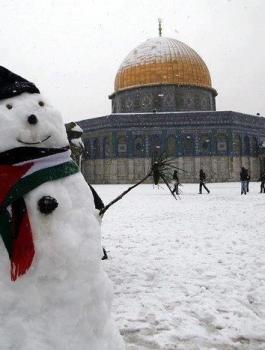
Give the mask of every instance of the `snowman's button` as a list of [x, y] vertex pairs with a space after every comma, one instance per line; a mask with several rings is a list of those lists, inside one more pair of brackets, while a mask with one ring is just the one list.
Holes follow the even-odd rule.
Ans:
[[52, 213], [58, 206], [58, 203], [56, 199], [50, 196], [43, 196], [38, 202], [38, 207], [40, 212], [47, 215], [48, 214]]

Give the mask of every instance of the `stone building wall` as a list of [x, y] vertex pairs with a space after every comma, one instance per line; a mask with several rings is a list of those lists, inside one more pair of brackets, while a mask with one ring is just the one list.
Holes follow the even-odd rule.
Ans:
[[[175, 165], [185, 172], [179, 171], [179, 175], [181, 183], [191, 183], [198, 182], [199, 176], [199, 171], [202, 167], [207, 175], [207, 182], [214, 182], [239, 181], [239, 175], [242, 165], [248, 169], [253, 181], [258, 180], [260, 172], [260, 163], [258, 157], [248, 157], [244, 156], [240, 157], [214, 156], [209, 157], [179, 157], [175, 159]], [[136, 158], [132, 159], [124, 158], [118, 159], [110, 159], [84, 160], [82, 163], [82, 171], [86, 179], [89, 183], [100, 184], [120, 184], [135, 183], [145, 176], [148, 172], [150, 170], [151, 160], [146, 158]]]
[[176, 166], [184, 170], [182, 177], [182, 182], [197, 182], [200, 167], [206, 171], [209, 181], [238, 181], [240, 169], [243, 165], [249, 169], [252, 180], [258, 179], [260, 172], [259, 145], [265, 142], [265, 119], [263, 118], [229, 111], [217, 112], [188, 112], [145, 114], [115, 114], [104, 117], [81, 121], [80, 125], [84, 131], [83, 141], [85, 146], [85, 151], [83, 155], [83, 171], [87, 180], [92, 183], [134, 183], [144, 177], [150, 167], [150, 160], [155, 153], [159, 154], [165, 152], [171, 158], [175, 159]]

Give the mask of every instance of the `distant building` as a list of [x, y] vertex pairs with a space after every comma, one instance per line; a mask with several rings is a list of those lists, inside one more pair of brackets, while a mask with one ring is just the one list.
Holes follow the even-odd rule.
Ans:
[[[241, 166], [248, 168], [253, 179], [257, 179], [264, 164], [263, 156], [259, 154], [259, 145], [265, 141], [265, 119], [259, 116], [249, 115], [231, 111], [216, 111], [215, 99], [217, 94], [211, 83], [211, 79], [207, 66], [199, 55], [187, 45], [177, 40], [160, 36], [146, 41], [131, 51], [122, 63], [116, 75], [114, 91], [109, 97], [112, 102], [112, 113], [106, 116], [83, 120], [78, 123], [84, 131], [83, 139], [85, 151], [82, 169], [87, 180], [92, 183], [131, 183], [141, 179], [147, 172], [150, 166], [150, 160], [154, 152], [167, 152], [168, 156], [174, 158], [177, 166], [185, 171], [181, 176], [181, 182], [191, 182], [198, 181], [199, 169], [203, 168], [207, 174], [209, 181], [238, 181]], [[249, 98], [249, 91], [242, 98]]]

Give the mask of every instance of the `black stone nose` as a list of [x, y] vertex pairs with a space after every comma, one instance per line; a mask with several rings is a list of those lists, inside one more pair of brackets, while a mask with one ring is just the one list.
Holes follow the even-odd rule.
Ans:
[[28, 117], [28, 123], [32, 125], [33, 125], [37, 124], [38, 120], [36, 116], [33, 114], [29, 116]]

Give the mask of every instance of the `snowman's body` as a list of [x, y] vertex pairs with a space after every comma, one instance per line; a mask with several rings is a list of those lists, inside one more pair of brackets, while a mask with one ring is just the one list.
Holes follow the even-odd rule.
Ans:
[[[80, 172], [57, 180], [46, 182], [30, 192], [24, 197], [31, 225], [35, 249], [35, 255], [31, 268], [14, 282], [10, 280], [10, 264], [7, 252], [2, 241], [0, 243], [0, 350], [117, 350], [124, 349], [123, 343], [110, 315], [112, 292], [111, 284], [103, 269], [101, 260], [102, 254], [99, 219], [92, 193]], [[41, 107], [38, 102], [43, 101], [40, 94], [25, 94], [0, 102], [0, 132], [4, 134], [1, 138], [0, 152], [27, 145], [39, 147], [60, 148], [68, 144], [63, 123], [58, 113], [46, 103]], [[58, 206], [52, 213], [44, 214], [39, 210], [38, 201], [44, 196], [50, 196], [56, 199]], [[30, 125], [27, 117], [34, 114], [37, 118], [37, 123]], [[7, 104], [12, 105], [12, 109], [7, 108]]]

